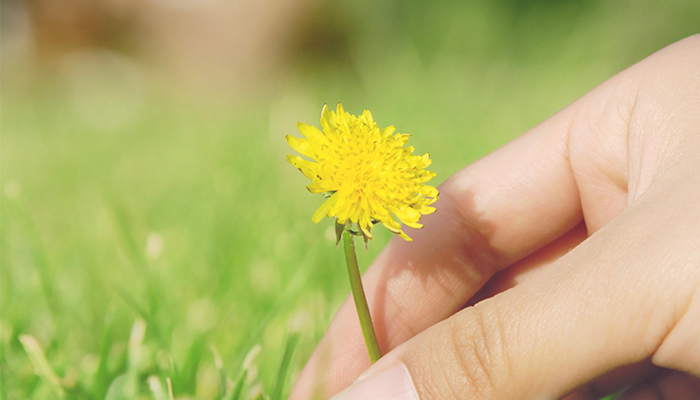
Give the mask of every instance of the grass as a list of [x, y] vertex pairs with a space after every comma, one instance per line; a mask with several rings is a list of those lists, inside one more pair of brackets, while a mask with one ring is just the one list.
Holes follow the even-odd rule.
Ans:
[[[334, 247], [331, 221], [315, 225], [309, 218], [322, 200], [305, 192], [305, 178], [283, 160], [288, 151], [283, 139], [299, 120], [316, 125], [322, 104], [341, 101], [355, 115], [368, 107], [382, 127], [393, 123], [400, 132], [410, 132], [418, 153], [430, 151], [439, 181], [529, 128], [617, 72], [654, 51], [698, 30], [699, 3], [690, 0], [659, 3], [590, 1], [573, 4], [553, 2], [384, 2], [381, 7], [366, 1], [342, 2], [340, 8], [320, 8], [322, 20], [340, 22], [317, 28], [322, 35], [330, 30], [346, 45], [337, 53], [320, 52], [301, 39], [285, 62], [291, 71], [276, 78], [274, 87], [250, 102], [182, 95], [147, 80], [136, 108], [130, 110], [116, 88], [102, 87], [76, 98], [60, 80], [3, 81], [0, 240], [0, 394], [2, 399], [232, 399], [283, 398], [348, 290], [341, 251]], [[360, 251], [360, 266], [367, 266], [390, 237], [380, 230], [368, 252]]]

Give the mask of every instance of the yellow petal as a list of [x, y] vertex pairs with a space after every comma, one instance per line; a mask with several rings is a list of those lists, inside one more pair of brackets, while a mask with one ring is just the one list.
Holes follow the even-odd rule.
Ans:
[[370, 232], [370, 227], [371, 229], [372, 225], [368, 212], [364, 212], [360, 215], [359, 219], [358, 224], [360, 228], [364, 234], [364, 236], [369, 238], [371, 239], [373, 238]]
[[337, 103], [336, 111], [336, 115], [340, 118], [344, 117], [345, 113], [344, 109], [341, 103]]
[[402, 231], [401, 231], [398, 233], [400, 237], [408, 242], [411, 242], [412, 240], [412, 238], [411, 238]]
[[295, 167], [301, 171], [308, 179], [313, 179], [317, 176], [317, 172], [319, 167], [318, 163], [315, 163], [305, 160], [299, 156], [288, 155], [285, 159], [289, 162]]
[[313, 177], [312, 184], [308, 185], [307, 188], [310, 192], [315, 194], [329, 192], [333, 192], [337, 191], [340, 187], [337, 183], [331, 181], [319, 179], [317, 177]]
[[338, 198], [337, 193], [326, 200], [315, 212], [312, 217], [312, 222], [316, 223], [320, 222], [323, 218], [323, 217], [327, 215], [330, 217], [332, 216], [327, 214], [332, 208], [335, 203], [337, 202]]
[[362, 119], [363, 117], [368, 125], [373, 125], [374, 123], [373, 118], [371, 112], [367, 109], [365, 109], [362, 115]]
[[334, 130], [337, 125], [337, 118], [333, 114], [333, 112], [328, 109], [327, 104], [324, 104], [322, 111], [321, 123], [324, 133], [329, 133]]
[[287, 135], [285, 138], [290, 147], [296, 151], [302, 154], [311, 158], [314, 158], [314, 153], [311, 145], [310, 144], [308, 139], [300, 139], [290, 135]]
[[310, 126], [301, 122], [298, 122], [297, 125], [298, 130], [307, 138], [313, 141], [321, 143], [325, 142], [325, 138], [322, 132], [317, 128], [313, 126]]
[[420, 229], [423, 225], [416, 222], [420, 219], [420, 214], [417, 210], [407, 207], [401, 207], [399, 208], [392, 209], [392, 212], [406, 225], [412, 228], [416, 229]]
[[433, 213], [437, 210], [436, 209], [435, 207], [424, 206], [419, 209], [419, 212], [424, 215], [428, 215]]

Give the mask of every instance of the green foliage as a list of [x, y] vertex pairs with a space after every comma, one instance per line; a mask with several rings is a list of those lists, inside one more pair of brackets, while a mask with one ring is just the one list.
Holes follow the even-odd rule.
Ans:
[[[344, 44], [338, 51], [319, 52], [301, 37], [297, 54], [288, 59], [289, 75], [275, 82], [274, 90], [254, 100], [187, 98], [147, 80], [136, 117], [109, 125], [89, 118], [62, 83], [43, 78], [24, 86], [3, 81], [0, 234], [0, 399], [283, 399], [349, 288], [331, 221], [315, 225], [309, 219], [322, 200], [305, 192], [305, 179], [283, 159], [290, 151], [283, 140], [299, 120], [316, 125], [322, 104], [342, 102], [354, 115], [369, 107], [380, 126], [395, 125], [400, 133], [412, 133], [417, 153], [430, 152], [438, 183], [463, 166], [510, 140], [623, 68], [697, 29], [700, 3], [692, 0], [663, 2], [605, 2], [443, 1], [375, 2], [357, 0], [322, 8], [314, 18], [344, 23], [316, 24], [317, 29], [300, 36], [329, 33]], [[378, 228], [375, 241], [359, 254], [361, 266], [366, 267], [391, 236]], [[110, 94], [98, 87], [88, 100]]]

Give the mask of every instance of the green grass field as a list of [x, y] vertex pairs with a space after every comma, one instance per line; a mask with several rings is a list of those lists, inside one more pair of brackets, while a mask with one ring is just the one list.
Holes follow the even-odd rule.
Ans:
[[[327, 27], [347, 45], [331, 54], [300, 45], [298, 54], [288, 59], [289, 69], [249, 101], [225, 96], [213, 100], [144, 82], [140, 106], [126, 123], [114, 123], [131, 100], [112, 95], [116, 89], [99, 87], [77, 99], [54, 79], [14, 81], [3, 69], [0, 243], [0, 398], [5, 399], [169, 399], [168, 382], [176, 399], [285, 399], [293, 381], [349, 289], [341, 250], [334, 247], [331, 221], [313, 224], [310, 217], [323, 199], [305, 191], [306, 179], [283, 159], [289, 152], [283, 136], [296, 133], [296, 121], [317, 125], [322, 105], [340, 102], [354, 115], [369, 107], [380, 126], [395, 125], [399, 132], [410, 133], [417, 153], [430, 152], [437, 184], [459, 169], [505, 143], [614, 74], [664, 46], [700, 30], [700, 3], [694, 0], [659, 2], [648, 1], [502, 2], [384, 2], [380, 8], [367, 1], [346, 1], [321, 16], [330, 21], [343, 20], [342, 28]], [[377, 238], [359, 258], [364, 269], [391, 236], [377, 228]]]

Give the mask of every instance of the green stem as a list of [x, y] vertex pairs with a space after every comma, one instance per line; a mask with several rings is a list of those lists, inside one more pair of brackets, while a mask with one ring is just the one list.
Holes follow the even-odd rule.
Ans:
[[369, 309], [363, 288], [357, 258], [354, 240], [354, 235], [346, 228], [343, 233], [343, 238], [346, 262], [348, 269], [349, 278], [355, 304], [359, 318], [366, 346], [372, 363], [376, 362], [381, 356]]

